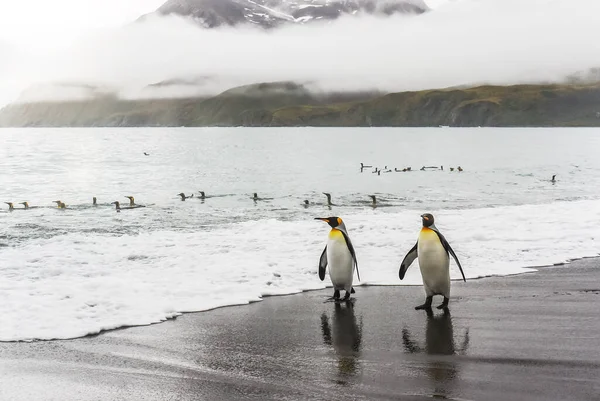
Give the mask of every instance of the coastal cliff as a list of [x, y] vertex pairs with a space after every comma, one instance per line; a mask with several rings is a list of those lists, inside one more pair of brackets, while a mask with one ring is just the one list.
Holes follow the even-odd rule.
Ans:
[[447, 126], [600, 126], [600, 84], [482, 86], [471, 88], [457, 88], [383, 94], [375, 92], [316, 94], [299, 84], [286, 82], [256, 84], [231, 89], [213, 97], [129, 100], [120, 99], [115, 95], [105, 95], [83, 100], [54, 102], [50, 101], [12, 104], [0, 110], [0, 126], [9, 127], [58, 127], [205, 126]]

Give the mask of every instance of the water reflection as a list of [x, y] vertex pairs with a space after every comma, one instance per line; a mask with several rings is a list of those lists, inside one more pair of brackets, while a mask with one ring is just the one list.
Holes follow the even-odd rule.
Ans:
[[453, 327], [451, 315], [448, 309], [445, 309], [443, 314], [435, 315], [430, 309], [427, 313], [427, 321], [425, 331], [425, 342], [424, 346], [420, 346], [412, 337], [408, 329], [405, 327], [402, 331], [402, 337], [404, 346], [407, 352], [415, 354], [421, 353], [432, 356], [426, 360], [425, 371], [432, 384], [434, 391], [432, 395], [437, 398], [447, 398], [451, 396], [453, 385], [458, 376], [458, 367], [454, 362], [452, 358], [436, 357], [434, 356], [445, 356], [458, 354], [466, 352], [469, 342], [469, 333], [467, 328], [463, 339], [459, 347], [456, 346], [454, 339]]
[[335, 303], [335, 307], [331, 325], [327, 313], [323, 313], [321, 317], [321, 324], [323, 339], [324, 343], [332, 346], [337, 355], [338, 361], [338, 383], [345, 384], [347, 377], [356, 375], [359, 365], [359, 360], [362, 336], [362, 318], [358, 324], [355, 314], [353, 302], [349, 301], [341, 303]]

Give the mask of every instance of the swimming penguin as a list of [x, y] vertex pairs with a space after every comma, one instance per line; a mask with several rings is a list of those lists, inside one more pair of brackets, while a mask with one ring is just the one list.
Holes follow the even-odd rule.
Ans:
[[53, 203], [56, 203], [58, 208], [61, 209], [65, 209], [66, 207], [65, 203], [61, 202], [63, 201], [58, 200], [57, 201], [53, 201]]
[[346, 290], [344, 300], [350, 299], [350, 294], [355, 292], [352, 286], [354, 269], [355, 269], [359, 280], [360, 278], [355, 251], [348, 234], [344, 223], [340, 217], [329, 217], [327, 218], [314, 218], [320, 220], [327, 222], [332, 228], [329, 234], [328, 241], [319, 261], [319, 278], [324, 281], [326, 268], [329, 264], [329, 275], [334, 288], [333, 300], [340, 300], [340, 290]]
[[14, 210], [14, 206], [12, 202], [3, 202], [9, 206], [9, 211], [13, 211]]
[[[124, 196], [129, 199], [129, 209], [132, 208], [137, 208], [146, 207], [143, 205], [136, 204], [133, 196]], [[125, 209], [127, 208], [122, 208]]]
[[331, 200], [331, 195], [328, 193], [323, 193], [327, 198], [327, 205], [330, 206], [337, 206], [337, 205], [332, 203]]
[[122, 210], [133, 209], [139, 208], [144, 206], [138, 205], [122, 207], [121, 208], [120, 203], [119, 201], [115, 201], [110, 204], [114, 204], [115, 206], [116, 211], [119, 212]]
[[444, 299], [443, 303], [437, 307], [441, 309], [447, 308], [449, 300], [450, 290], [449, 253], [454, 258], [460, 270], [464, 281], [466, 281], [461, 265], [455, 253], [445, 238], [435, 226], [433, 215], [427, 213], [422, 215], [423, 226], [421, 230], [416, 245], [407, 253], [402, 262], [399, 271], [399, 277], [401, 281], [404, 277], [407, 270], [416, 258], [419, 257], [419, 264], [426, 294], [426, 300], [424, 304], [416, 307], [415, 309], [431, 309], [432, 299], [434, 295], [442, 295]]
[[551, 182], [554, 183], [556, 182], [556, 178], [555, 180], [556, 175], [553, 175], [551, 179]]
[[369, 196], [372, 200], [372, 207], [377, 207], [377, 203], [376, 196], [374, 195], [369, 195]]
[[453, 166], [452, 168], [451, 166], [450, 171], [453, 172], [454, 170]]
[[149, 156], [149, 153], [145, 152], [143, 152], [145, 156]]
[[24, 207], [24, 209], [29, 209], [31, 208], [28, 203], [27, 201], [19, 203], [22, 204]]
[[205, 192], [203, 191], [199, 191], [200, 196], [198, 197], [201, 199], [205, 199], [206, 197]]
[[457, 170], [460, 172], [464, 171], [462, 170], [464, 169], [460, 166], [458, 166]]
[[308, 200], [304, 200], [303, 203], [303, 205], [305, 208], [309, 206], [309, 204], [310, 204]]
[[189, 198], [193, 198], [194, 195], [192, 194], [191, 196], [187, 196], [183, 193], [180, 193], [177, 195], [181, 197], [181, 201], [184, 201]]
[[97, 206], [97, 198], [95, 197], [93, 197], [93, 204], [91, 205], [96, 206]]

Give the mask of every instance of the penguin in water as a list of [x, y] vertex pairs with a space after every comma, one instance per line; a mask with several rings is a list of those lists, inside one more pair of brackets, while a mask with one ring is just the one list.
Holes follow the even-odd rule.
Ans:
[[55, 201], [52, 202], [55, 203], [56, 203], [58, 208], [61, 209], [66, 209], [66, 204], [59, 200]]
[[92, 206], [97, 206], [97, 198], [95, 197], [93, 197], [93, 201]]
[[187, 196], [183, 193], [180, 193], [176, 195], [181, 197], [181, 201], [184, 201], [189, 198], [193, 198], [194, 195], [192, 194], [191, 196]]
[[23, 205], [25, 210], [36, 208], [36, 206], [30, 206], [28, 202], [26, 200], [25, 202], [21, 202], [19, 203]]
[[110, 204], [114, 204], [115, 206], [116, 211], [119, 212], [122, 210], [133, 209], [139, 208], [145, 206], [138, 205], [122, 207], [121, 208], [120, 203], [119, 201], [115, 201]]
[[304, 200], [303, 202], [303, 206], [306, 208], [308, 208], [310, 204], [311, 203], [307, 200]]
[[377, 200], [375, 195], [369, 195], [369, 196], [372, 200], [372, 205], [370, 205], [374, 208], [378, 207], [377, 206]]
[[555, 175], [553, 175], [550, 181], [553, 183], [557, 182], [556, 181], [555, 177], [557, 176]]
[[327, 193], [323, 193], [327, 198], [327, 206], [337, 206], [337, 205], [332, 203], [331, 200], [331, 194]]
[[346, 290], [344, 300], [350, 300], [350, 294], [355, 292], [352, 286], [354, 272], [355, 268], [359, 282], [360, 278], [355, 251], [344, 223], [340, 217], [329, 217], [327, 218], [315, 218], [315, 220], [321, 220], [327, 222], [331, 228], [328, 238], [327, 244], [321, 255], [319, 262], [319, 277], [322, 282], [325, 278], [325, 271], [329, 264], [329, 275], [334, 288], [334, 293], [332, 299], [336, 301], [340, 301], [340, 290]]
[[206, 199], [206, 196], [204, 191], [199, 191], [200, 196], [198, 197], [203, 200]]
[[12, 211], [14, 210], [14, 204], [11, 202], [3, 202], [9, 206], [9, 209], [7, 210]]
[[[138, 208], [145, 207], [144, 205], [140, 205], [136, 204], [133, 196], [124, 196], [129, 199], [129, 207], [127, 208]], [[124, 207], [123, 209], [125, 209]]]
[[426, 299], [425, 303], [416, 307], [417, 310], [424, 309], [428, 310], [431, 309], [432, 300], [434, 295], [442, 295], [444, 299], [442, 304], [438, 306], [438, 310], [447, 308], [449, 302], [450, 290], [449, 253], [454, 258], [460, 270], [464, 281], [466, 281], [462, 267], [455, 253], [446, 239], [434, 225], [434, 219], [433, 215], [426, 213], [421, 216], [423, 225], [418, 238], [417, 242], [411, 250], [407, 253], [402, 262], [399, 271], [399, 277], [401, 281], [404, 277], [407, 270], [417, 257], [419, 258], [419, 264], [426, 294]]

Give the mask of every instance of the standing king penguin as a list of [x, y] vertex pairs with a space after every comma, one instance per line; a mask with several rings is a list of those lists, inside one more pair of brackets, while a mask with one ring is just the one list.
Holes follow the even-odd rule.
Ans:
[[319, 278], [324, 281], [326, 268], [329, 264], [329, 274], [334, 290], [333, 300], [340, 300], [340, 290], [346, 290], [344, 300], [349, 300], [350, 294], [355, 292], [352, 286], [354, 269], [356, 268], [358, 279], [360, 279], [355, 251], [344, 223], [340, 217], [330, 217], [326, 218], [314, 218], [320, 220], [327, 222], [332, 229], [329, 234], [327, 244], [319, 260]]
[[434, 219], [433, 215], [426, 213], [421, 216], [423, 225], [418, 238], [417, 242], [404, 258], [399, 269], [399, 279], [403, 279], [408, 269], [418, 256], [421, 273], [426, 294], [426, 299], [425, 303], [414, 308], [418, 310], [423, 309], [427, 310], [431, 309], [432, 300], [434, 295], [442, 295], [444, 299], [443, 303], [437, 309], [446, 309], [449, 303], [450, 291], [449, 254], [454, 258], [460, 270], [464, 281], [466, 281], [461, 265], [455, 253], [446, 239], [434, 225]]

